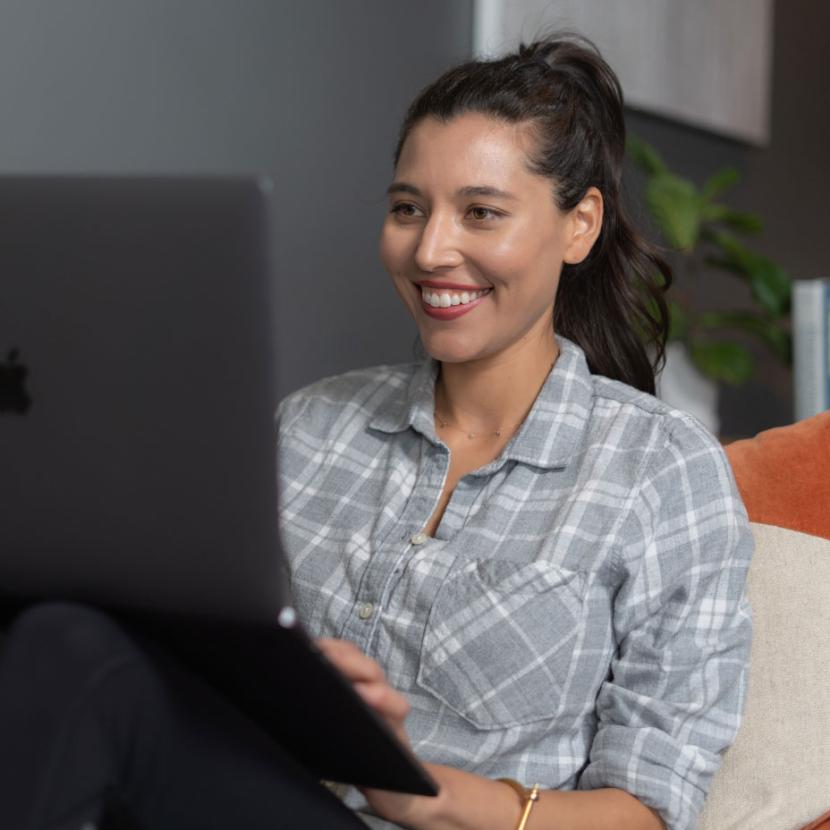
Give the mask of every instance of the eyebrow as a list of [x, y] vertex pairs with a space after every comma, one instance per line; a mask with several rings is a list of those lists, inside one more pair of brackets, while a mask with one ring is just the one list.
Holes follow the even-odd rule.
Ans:
[[[490, 186], [479, 185], [462, 187], [455, 192], [457, 196], [475, 197], [479, 196], [501, 198], [507, 200], [518, 200], [515, 195], [506, 191]], [[405, 193], [420, 197], [424, 196], [422, 191], [415, 186], [404, 182], [393, 182], [387, 190], [387, 194], [391, 195], [395, 193]]]

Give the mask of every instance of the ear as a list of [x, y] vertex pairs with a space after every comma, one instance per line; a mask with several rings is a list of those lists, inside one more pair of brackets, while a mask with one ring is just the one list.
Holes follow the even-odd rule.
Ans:
[[586, 192], [582, 199], [568, 214], [568, 221], [567, 240], [563, 259], [565, 263], [574, 264], [581, 262], [587, 257], [601, 230], [604, 210], [602, 196], [598, 188], [592, 186]]

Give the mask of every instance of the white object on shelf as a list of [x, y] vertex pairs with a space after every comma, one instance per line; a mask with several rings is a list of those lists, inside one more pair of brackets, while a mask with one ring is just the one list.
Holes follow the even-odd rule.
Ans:
[[792, 307], [792, 328], [793, 338], [795, 419], [800, 420], [811, 417], [830, 408], [830, 279], [793, 280]]
[[718, 412], [718, 388], [716, 383], [702, 374], [693, 364], [684, 345], [678, 342], [671, 342], [666, 345], [666, 365], [656, 378], [657, 396], [672, 407], [685, 411], [697, 418], [712, 433], [717, 435], [720, 427]]

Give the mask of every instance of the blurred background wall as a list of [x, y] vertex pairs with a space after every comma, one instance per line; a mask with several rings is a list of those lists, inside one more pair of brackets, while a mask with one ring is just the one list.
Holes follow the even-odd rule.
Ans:
[[469, 54], [471, 6], [468, 1], [422, 0], [416, 4], [359, 0], [0, 0], [0, 173], [271, 173], [276, 183], [277, 244], [281, 308], [281, 389], [285, 393], [322, 376], [362, 365], [411, 360], [415, 333], [377, 258], [377, 242], [392, 171], [392, 152], [399, 122], [412, 95], [446, 67]]
[[[271, 173], [277, 184], [277, 239], [281, 289], [282, 389], [285, 393], [318, 377], [361, 365], [409, 360], [415, 331], [399, 304], [378, 261], [376, 250], [397, 127], [410, 98], [444, 68], [471, 55], [472, 0], [422, 0], [417, 4], [379, 0], [45, 0], [0, 0], [0, 173]], [[759, 213], [766, 227], [756, 246], [798, 277], [830, 276], [828, 188], [830, 184], [830, 4], [822, 0], [777, 0], [774, 5], [771, 142], [761, 149], [655, 117], [629, 112], [629, 127], [656, 146], [674, 169], [699, 182], [724, 165], [737, 166], [744, 179], [728, 200], [735, 206]], [[760, 379], [721, 395], [722, 433], [736, 437], [791, 420], [791, 375], [760, 353]], [[741, 287], [713, 278], [702, 290], [728, 304], [742, 303]], [[637, 192], [637, 176], [630, 176], [629, 190]]]

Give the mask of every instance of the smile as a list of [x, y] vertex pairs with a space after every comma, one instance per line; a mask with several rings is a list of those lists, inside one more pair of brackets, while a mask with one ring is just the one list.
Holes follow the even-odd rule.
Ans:
[[453, 306], [466, 305], [478, 299], [488, 293], [490, 289], [468, 291], [446, 290], [437, 291], [439, 290], [421, 286], [421, 292], [423, 303], [434, 308], [449, 308]]
[[426, 315], [437, 320], [449, 321], [464, 315], [477, 307], [486, 296], [490, 294], [492, 288], [478, 289], [467, 289], [460, 286], [448, 287], [437, 287], [420, 284], [413, 287], [421, 292], [422, 308]]

